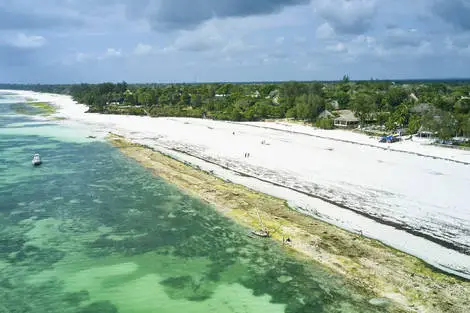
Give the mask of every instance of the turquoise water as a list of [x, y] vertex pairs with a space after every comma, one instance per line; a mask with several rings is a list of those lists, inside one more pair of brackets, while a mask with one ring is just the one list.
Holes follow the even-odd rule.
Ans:
[[[214, 209], [198, 200], [183, 194], [173, 186], [156, 177], [106, 143], [79, 139], [71, 140], [71, 130], [46, 122], [31, 121], [30, 116], [16, 114], [4, 96], [0, 103], [0, 312], [122, 312], [221, 312], [289, 312], [386, 312], [388, 308], [369, 305], [370, 297], [348, 287], [342, 279], [315, 265], [305, 264], [285, 254], [276, 244], [266, 240], [254, 240], [246, 237], [248, 231], [216, 213]], [[33, 168], [30, 162], [34, 152], [39, 152], [45, 161], [41, 167]], [[38, 131], [45, 128], [47, 132]]]

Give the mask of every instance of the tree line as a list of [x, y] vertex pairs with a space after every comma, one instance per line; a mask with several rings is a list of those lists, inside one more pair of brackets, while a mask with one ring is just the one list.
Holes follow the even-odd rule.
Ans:
[[[333, 128], [334, 113], [338, 110], [352, 110], [362, 126], [369, 125], [377, 125], [388, 131], [406, 129], [410, 133], [416, 133], [419, 129], [433, 132], [443, 139], [459, 136], [470, 137], [470, 81], [404, 81], [400, 82], [384, 81], [351, 81], [347, 75], [339, 82], [299, 82], [257, 83], [216, 83], [194, 84], [129, 84], [125, 82], [115, 83], [60, 85], [0, 85], [1, 89], [22, 89], [71, 95], [75, 100], [89, 106], [89, 112], [108, 114], [125, 114], [159, 116], [209, 118], [218, 120], [251, 121], [288, 118], [312, 123], [323, 128]], [[331, 112], [333, 116], [321, 114], [326, 110]]]

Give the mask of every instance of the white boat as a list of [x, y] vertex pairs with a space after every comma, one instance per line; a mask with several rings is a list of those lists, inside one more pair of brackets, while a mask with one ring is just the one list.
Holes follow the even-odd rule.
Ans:
[[37, 152], [36, 154], [34, 154], [32, 161], [32, 165], [35, 166], [37, 166], [41, 164], [42, 162], [40, 158], [40, 156]]

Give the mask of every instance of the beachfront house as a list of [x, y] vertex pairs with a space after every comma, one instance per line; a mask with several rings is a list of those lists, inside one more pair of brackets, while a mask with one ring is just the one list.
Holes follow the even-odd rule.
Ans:
[[437, 135], [437, 132], [434, 132], [429, 130], [422, 126], [421, 126], [418, 131], [413, 137], [415, 138], [426, 139], [435, 139]]
[[334, 120], [334, 126], [336, 127], [347, 128], [351, 128], [355, 127], [359, 125], [359, 120], [351, 110], [338, 110], [334, 112], [338, 115], [337, 116]]

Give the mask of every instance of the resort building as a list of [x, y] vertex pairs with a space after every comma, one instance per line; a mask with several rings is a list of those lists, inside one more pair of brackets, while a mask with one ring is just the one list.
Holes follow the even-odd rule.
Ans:
[[350, 128], [358, 126], [359, 122], [359, 120], [354, 114], [351, 110], [338, 110], [334, 112], [339, 115], [339, 116], [334, 119], [334, 127]]

